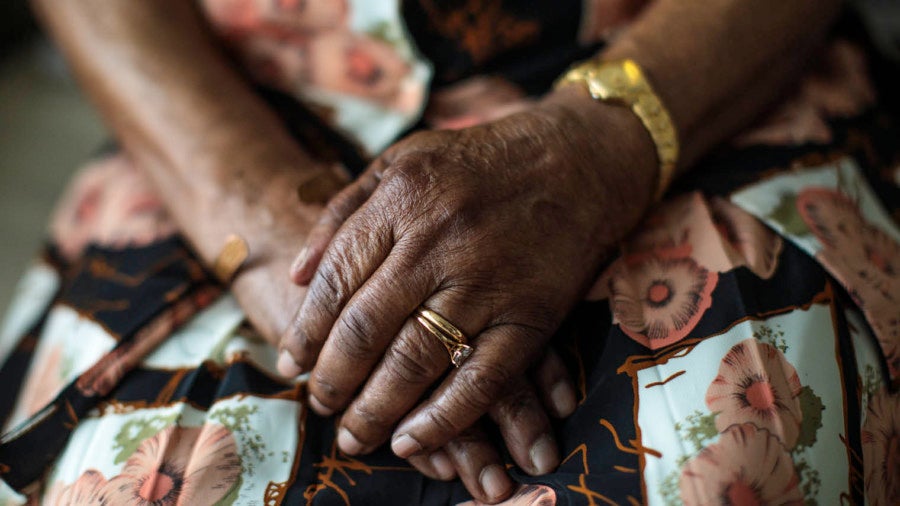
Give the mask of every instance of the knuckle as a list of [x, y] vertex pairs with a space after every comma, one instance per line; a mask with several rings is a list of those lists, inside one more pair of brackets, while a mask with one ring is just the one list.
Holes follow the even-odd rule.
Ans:
[[422, 168], [421, 157], [412, 155], [407, 155], [394, 163], [386, 169], [382, 183], [385, 192], [392, 198], [403, 199], [401, 202], [420, 195], [427, 186], [429, 182]]
[[398, 185], [396, 190], [417, 191], [421, 192], [423, 189], [431, 187], [435, 181], [435, 167], [439, 167], [444, 161], [437, 150], [425, 149], [415, 150], [396, 157], [383, 173], [382, 183]]
[[454, 418], [450, 413], [439, 407], [435, 407], [435, 409], [427, 410], [427, 417], [429, 421], [438, 431], [440, 433], [447, 435], [455, 435], [462, 431], [466, 427], [457, 426], [458, 424], [454, 422]]
[[310, 291], [309, 296], [310, 300], [316, 302], [320, 309], [332, 309], [338, 307], [346, 299], [348, 292], [348, 284], [342, 275], [340, 275], [341, 269], [338, 269], [333, 255], [329, 255], [320, 265], [316, 272], [313, 280], [310, 285]]
[[355, 305], [347, 307], [338, 322], [338, 339], [334, 340], [337, 347], [347, 358], [358, 360], [370, 358], [377, 352], [377, 342], [373, 331], [376, 327], [375, 323], [367, 311]]
[[414, 385], [429, 384], [434, 380], [437, 374], [443, 369], [434, 356], [426, 352], [426, 346], [416, 346], [405, 340], [400, 340], [390, 347], [385, 358], [385, 367], [391, 375], [398, 378], [403, 382]]
[[375, 444], [380, 443], [381, 436], [391, 428], [392, 422], [387, 417], [373, 406], [369, 405], [365, 400], [361, 400], [354, 403], [349, 413], [360, 422], [359, 426], [364, 430], [353, 432], [361, 442], [366, 443]]
[[528, 349], [533, 348], [532, 343], [543, 343], [559, 325], [563, 317], [563, 312], [549, 305], [538, 300], [528, 300], [519, 307], [510, 307], [510, 294], [504, 294], [500, 303], [501, 308], [508, 308], [499, 310], [492, 323], [495, 328], [502, 331], [505, 337], [513, 341], [524, 344], [529, 344]]
[[511, 381], [511, 375], [505, 368], [497, 364], [481, 363], [473, 363], [466, 367], [461, 368], [457, 379], [460, 384], [460, 401], [463, 405], [462, 408], [484, 412], [501, 398], [508, 388]]
[[549, 305], [536, 302], [533, 306], [522, 315], [522, 321], [530, 322], [527, 325], [523, 324], [519, 326], [519, 331], [529, 338], [535, 338], [548, 333], [558, 325], [561, 319], [560, 312], [558, 309]]

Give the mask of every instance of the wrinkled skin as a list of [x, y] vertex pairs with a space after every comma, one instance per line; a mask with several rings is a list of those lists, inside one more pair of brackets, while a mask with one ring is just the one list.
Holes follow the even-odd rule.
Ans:
[[[367, 451], [375, 441], [386, 440], [396, 421], [414, 409], [395, 432], [394, 449], [422, 469], [456, 465], [468, 489], [482, 502], [496, 502], [513, 490], [507, 476], [493, 464], [496, 453], [473, 451], [477, 428], [463, 432], [438, 452], [428, 454], [482, 414], [500, 392], [528, 395], [519, 379], [565, 311], [575, 302], [606, 251], [642, 214], [654, 186], [653, 147], [636, 118], [626, 109], [581, 101], [560, 116], [542, 105], [506, 119], [452, 133], [422, 134], [402, 142], [364, 178], [334, 199], [311, 232], [309, 216], [279, 217], [284, 205], [297, 200], [279, 193], [282, 181], [269, 178], [263, 192], [243, 190], [256, 201], [224, 213], [220, 202], [240, 173], [270, 166], [291, 166], [302, 172], [305, 164], [280, 124], [229, 66], [211, 40], [193, 4], [171, 0], [132, 2], [121, 0], [31, 0], [47, 28], [61, 46], [81, 82], [126, 150], [147, 170], [180, 228], [206, 262], [213, 260], [227, 233], [244, 232], [254, 254], [232, 287], [250, 318], [269, 339], [287, 320], [285, 373], [312, 368], [312, 405], [322, 413], [350, 406], [341, 419], [340, 447]], [[673, 115], [682, 145], [682, 169], [743, 128], [798, 75], [842, 8], [838, 0], [689, 2], [656, 0], [603, 50], [604, 59], [636, 58]], [[421, 405], [418, 398], [447, 368], [446, 353], [407, 318], [423, 301], [472, 335], [477, 352], [460, 370], [451, 372]], [[334, 237], [298, 319], [282, 315], [294, 302], [265, 303], [280, 295], [288, 243], [302, 241], [309, 231], [309, 247], [293, 272], [296, 282], [308, 282], [330, 239]], [[500, 410], [525, 436], [532, 423], [527, 399], [491, 404], [491, 415]], [[516, 462], [535, 473], [525, 456], [553, 455], [528, 437], [516, 437], [506, 430], [506, 441]], [[288, 153], [286, 163], [262, 163], [244, 158], [249, 147], [265, 144], [256, 154]], [[391, 384], [399, 388], [393, 399], [405, 399], [398, 408], [383, 399]]]
[[[233, 280], [231, 289], [253, 326], [272, 343], [273, 337], [283, 334], [292, 322], [291, 317], [307, 292], [307, 288], [295, 286], [284, 279], [295, 253], [297, 241], [315, 230], [316, 216], [329, 215], [320, 205], [297, 203], [297, 189], [311, 172], [332, 170], [328, 166], [310, 167], [303, 173], [276, 162], [254, 157], [262, 168], [251, 171], [235, 171], [229, 175], [226, 192], [213, 198], [199, 199], [211, 206], [206, 212], [216, 214], [220, 219], [203, 224], [202, 231], [212, 237], [221, 237], [227, 232], [240, 234], [250, 245], [251, 255]], [[521, 441], [519, 447], [528, 447], [540, 440], [554, 466], [557, 458], [552, 438], [548, 414], [559, 417], [568, 416], [575, 408], [574, 390], [561, 360], [549, 351], [536, 368], [517, 378], [518, 389], [498, 400], [490, 414], [492, 420], [510, 440]], [[436, 479], [452, 479], [459, 476], [475, 487], [483, 470], [490, 467], [496, 494], [488, 497], [505, 497], [514, 486], [500, 466], [500, 455], [478, 427], [474, 427], [431, 452], [410, 458], [410, 462], [426, 475]], [[437, 358], [446, 357], [446, 352], [437, 345]], [[338, 441], [346, 441], [346, 437], [339, 434]]]
[[[495, 413], [498, 400], [523, 389], [519, 378], [543, 351], [550, 336], [589, 286], [612, 247], [639, 218], [649, 200], [656, 168], [651, 142], [628, 110], [585, 101], [579, 94], [570, 93], [498, 121], [461, 130], [417, 133], [389, 149], [360, 179], [332, 200], [294, 267], [295, 282], [310, 285], [308, 294], [282, 344], [281, 372], [290, 375], [310, 370], [310, 405], [323, 415], [345, 410], [341, 422], [341, 448], [349, 453], [366, 453], [392, 436], [392, 449], [403, 458], [427, 455], [476, 423], [484, 413]], [[469, 336], [476, 352], [458, 369], [452, 370], [428, 399], [419, 399], [449, 369], [447, 351], [409, 316], [422, 304], [444, 316]], [[524, 470], [538, 475], [552, 470], [559, 462], [554, 443], [547, 444], [549, 432], [536, 416], [537, 428], [503, 432], [512, 456]], [[500, 496], [480, 488], [465, 475], [461, 476], [477, 498], [495, 502]], [[530, 416], [531, 409], [519, 409], [521, 416]]]

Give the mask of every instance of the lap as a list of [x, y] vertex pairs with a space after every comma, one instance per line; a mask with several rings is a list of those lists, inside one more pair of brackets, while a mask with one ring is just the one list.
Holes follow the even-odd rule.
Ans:
[[[898, 287], [894, 278], [860, 279], [852, 269], [869, 261], [842, 243], [867, 244], [890, 259], [900, 235], [884, 207], [884, 190], [870, 181], [885, 168], [853, 153], [851, 133], [840, 157], [833, 148], [761, 153], [750, 148], [725, 159], [729, 170], [706, 173], [706, 192], [686, 191], [666, 200], [625, 245], [554, 339], [578, 384], [579, 408], [555, 427], [565, 460], [556, 472], [537, 478], [510, 469], [520, 483], [550, 487], [524, 489], [517, 499], [526, 505], [555, 495], [562, 503], [700, 503], [711, 497], [781, 499], [890, 503], [888, 486], [898, 478], [878, 471], [898, 457], [883, 434], [900, 433], [900, 401], [883, 380], [893, 371], [891, 310], [878, 296]], [[157, 498], [180, 496], [209, 502], [454, 504], [469, 498], [461, 484], [430, 481], [384, 448], [360, 459], [341, 454], [334, 442], [334, 419], [320, 418], [305, 407], [304, 381], [289, 382], [275, 375], [276, 353], [244, 324], [241, 309], [195, 258], [130, 161], [117, 155], [89, 166], [63, 200], [51, 226], [52, 245], [26, 275], [0, 339], [0, 384], [15, 385], [0, 396], [0, 412], [7, 429], [28, 422], [2, 440], [0, 475], [11, 498], [13, 487], [60, 503], [75, 497]], [[805, 167], [784, 171], [765, 171], [800, 160]]]

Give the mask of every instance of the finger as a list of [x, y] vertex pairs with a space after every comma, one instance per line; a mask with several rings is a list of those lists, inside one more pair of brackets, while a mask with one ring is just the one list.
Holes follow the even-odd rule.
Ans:
[[392, 232], [389, 224], [385, 223], [381, 214], [366, 205], [345, 222], [329, 245], [309, 286], [307, 294], [282, 339], [278, 368], [280, 373], [290, 377], [312, 369], [320, 350], [339, 315], [348, 301], [376, 270], [388, 255], [393, 245]]
[[574, 385], [564, 363], [554, 348], [548, 347], [545, 354], [536, 367], [533, 379], [535, 387], [540, 394], [544, 404], [551, 410], [552, 414], [558, 418], [565, 418], [573, 413], [577, 405]]
[[488, 503], [496, 503], [508, 497], [514, 489], [514, 483], [508, 475], [500, 457], [495, 448], [489, 441], [484, 432], [476, 427], [464, 432], [452, 439], [444, 449], [449, 457], [466, 488], [473, 497], [480, 501]]
[[[346, 437], [341, 441], [348, 444], [340, 448], [348, 454], [366, 453], [381, 445], [389, 436], [396, 423], [418, 403], [423, 395], [451, 366], [448, 352], [440, 340], [424, 328], [411, 314], [420, 304], [416, 304], [409, 312], [405, 323], [388, 347], [367, 381], [361, 376], [359, 382], [366, 381], [364, 388], [353, 401], [342, 418], [340, 431], [346, 431]], [[477, 331], [487, 319], [487, 309], [482, 305], [471, 305], [472, 298], [466, 290], [444, 289], [431, 296], [423, 305], [454, 322], [458, 322], [463, 333]], [[348, 373], [344, 371], [337, 371], [332, 375], [345, 377]], [[320, 365], [324, 362], [327, 353], [324, 349], [320, 359]], [[323, 370], [336, 369], [336, 363]], [[331, 345], [333, 337], [330, 337], [326, 349]]]
[[540, 475], [551, 472], [559, 463], [558, 450], [549, 419], [533, 388], [523, 377], [514, 384], [509, 394], [490, 409], [490, 416], [499, 428], [507, 448], [514, 461], [529, 474]]
[[[309, 380], [310, 405], [323, 416], [341, 410], [347, 406], [370, 375], [413, 312], [435, 287], [427, 268], [417, 266], [418, 260], [403, 253], [402, 245], [394, 251], [348, 302], [340, 314], [323, 346]], [[385, 421], [382, 413], [374, 412], [368, 421], [373, 424], [395, 423], [397, 419]], [[364, 434], [356, 434], [361, 441], [368, 442], [372, 439]], [[431, 348], [431, 357], [440, 357], [439, 349]], [[399, 393], [389, 393], [389, 397], [396, 397]], [[354, 417], [352, 411], [343, 418]], [[353, 452], [351, 447], [341, 448]], [[435, 371], [435, 379], [441, 371]]]
[[505, 324], [492, 327], [482, 333], [474, 342], [475, 351], [464, 365], [451, 373], [431, 396], [404, 419], [394, 432], [391, 445], [395, 454], [403, 458], [422, 451], [429, 451], [442, 447], [453, 437], [472, 425], [500, 399], [505, 396], [517, 377], [525, 370], [535, 353], [534, 348], [542, 344], [543, 333], [535, 329], [514, 325]]
[[[326, 248], [312, 279], [305, 299], [282, 340], [282, 350], [278, 364], [279, 371], [286, 376], [294, 376], [311, 369], [332, 326], [348, 300], [368, 278], [388, 255], [393, 245], [395, 233], [391, 214], [384, 211], [397, 208], [396, 196], [411, 194], [406, 175], [417, 170], [417, 161], [412, 161], [396, 171], [396, 183], [381, 191], [384, 186], [381, 182], [365, 204], [341, 225]], [[410, 136], [409, 141], [420, 140], [415, 142], [402, 142], [388, 149], [374, 166], [372, 173], [380, 174], [393, 164], [393, 160], [409, 146], [446, 141], [421, 133]], [[380, 200], [375, 196], [380, 193], [384, 197]]]
[[457, 476], [457, 472], [452, 462], [444, 450], [438, 450], [428, 455], [419, 455], [413, 456], [408, 459], [410, 463], [419, 471], [430, 478], [443, 481], [454, 480]]
[[303, 286], [308, 285], [329, 243], [342, 225], [355, 211], [361, 207], [376, 189], [383, 169], [380, 161], [376, 160], [371, 167], [356, 180], [335, 195], [324, 208], [320, 217], [309, 233], [303, 247], [292, 264], [290, 271], [290, 277], [294, 283]]
[[354, 399], [342, 417], [338, 441], [341, 450], [350, 455], [365, 454], [371, 452], [387, 439], [397, 422], [418, 403], [423, 393], [450, 367], [447, 351], [437, 339], [430, 335], [424, 336], [420, 324], [410, 317], [402, 328], [398, 337], [385, 352], [383, 361], [374, 370], [360, 394]]

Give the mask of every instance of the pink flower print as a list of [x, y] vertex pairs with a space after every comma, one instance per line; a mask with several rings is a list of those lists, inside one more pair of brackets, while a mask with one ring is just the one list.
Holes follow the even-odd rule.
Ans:
[[870, 400], [861, 436], [862, 442], [866, 496], [871, 506], [886, 506], [900, 504], [900, 394], [891, 394], [883, 387]]
[[78, 258], [88, 244], [93, 243], [109, 247], [143, 246], [172, 235], [176, 232], [176, 226], [164, 208], [161, 200], [150, 182], [126, 155], [116, 154], [93, 162], [80, 171], [66, 191], [51, 220], [50, 230], [52, 238], [63, 256], [71, 261]]
[[64, 352], [62, 344], [55, 344], [42, 351], [32, 367], [32, 372], [28, 376], [20, 398], [23, 403], [25, 417], [30, 417], [39, 411], [57, 396], [56, 395], [65, 387], [63, 373]]
[[721, 431], [734, 424], [750, 422], [779, 438], [786, 448], [791, 449], [797, 440], [802, 419], [801, 407], [798, 397], [802, 387], [796, 370], [774, 346], [749, 338], [733, 346], [720, 362], [719, 373], [708, 388], [705, 399], [707, 406], [716, 416], [716, 428]]
[[200, 427], [187, 427], [171, 426], [142, 442], [135, 452], [127, 461], [121, 474], [110, 480], [104, 488], [104, 494], [111, 504], [126, 505], [212, 505], [224, 497], [241, 476], [241, 464], [234, 436], [223, 426], [211, 424]]
[[862, 228], [868, 225], [862, 216], [856, 203], [843, 193], [832, 188], [818, 187], [807, 187], [798, 193], [796, 200], [796, 207], [802, 219], [825, 247], [838, 248], [850, 246], [842, 243], [849, 241], [857, 241], [862, 238]]
[[101, 473], [95, 470], [87, 470], [72, 484], [68, 486], [63, 486], [59, 481], [52, 487], [44, 499], [43, 504], [50, 506], [91, 505], [98, 505], [109, 504], [104, 499], [102, 491], [107, 482]]
[[710, 201], [710, 207], [713, 214], [713, 218], [721, 235], [732, 249], [736, 252], [735, 265], [745, 265], [758, 276], [763, 279], [769, 279], [774, 273], [778, 264], [778, 258], [783, 248], [783, 239], [752, 215], [726, 200], [715, 196]]
[[201, 0], [201, 4], [207, 17], [217, 29], [227, 35], [236, 34], [247, 32], [259, 27], [262, 22], [265, 10], [261, 3], [255, 0]]
[[201, 4], [206, 14], [217, 30], [226, 36], [234, 37], [251, 33], [267, 33], [275, 35], [299, 35], [331, 30], [347, 29], [349, 9], [347, 0], [202, 0]]
[[716, 506], [723, 504], [747, 506], [758, 505], [803, 506], [803, 494], [799, 487], [799, 478], [790, 455], [775, 436], [768, 431], [749, 423], [731, 426], [721, 434], [717, 442], [705, 448], [683, 466], [679, 485], [681, 498], [687, 506], [703, 505]]
[[745, 146], [758, 144], [771, 145], [788, 145], [812, 142], [824, 144], [832, 141], [833, 135], [827, 120], [831, 117], [851, 117], [860, 113], [875, 101], [875, 89], [870, 80], [864, 51], [859, 47], [845, 40], [836, 40], [824, 51], [818, 65], [805, 78], [794, 94], [759, 125], [734, 139], [737, 146]]
[[692, 331], [712, 302], [711, 294], [718, 281], [718, 274], [707, 270], [690, 258], [663, 258], [653, 255], [635, 255], [631, 260], [625, 259], [612, 275], [610, 282], [611, 292], [611, 307], [615, 323], [619, 323], [623, 332], [639, 343], [654, 350], [680, 341]]
[[900, 299], [900, 244], [882, 230], [868, 222], [861, 213], [858, 206], [845, 195], [833, 189], [814, 187], [803, 190], [798, 194], [796, 204], [801, 217], [823, 245], [817, 256], [822, 263], [848, 291], [862, 310], [871, 325], [886, 358], [892, 378], [900, 376]]
[[88, 470], [69, 487], [60, 487], [58, 483], [51, 489], [46, 500], [47, 504], [76, 505], [97, 504], [149, 506], [194, 506], [213, 505], [225, 497], [239, 480], [242, 469], [235, 440], [231, 432], [221, 425], [209, 424], [202, 427], [171, 426], [142, 442], [127, 461], [121, 473], [107, 482], [99, 471]]
[[415, 112], [425, 100], [423, 86], [413, 77], [411, 64], [403, 57], [395, 46], [373, 37], [348, 31], [331, 31], [318, 34], [309, 40], [306, 49], [308, 57], [307, 77], [312, 85], [320, 89], [351, 95], [375, 102], [383, 107], [407, 114]]
[[405, 114], [416, 112], [424, 101], [424, 88], [412, 73], [412, 66], [393, 45], [367, 35], [341, 30], [335, 30], [302, 37], [279, 37], [266, 34], [254, 34], [242, 38], [238, 48], [244, 62], [255, 79], [291, 94], [305, 94], [312, 97], [323, 90], [357, 97]]

